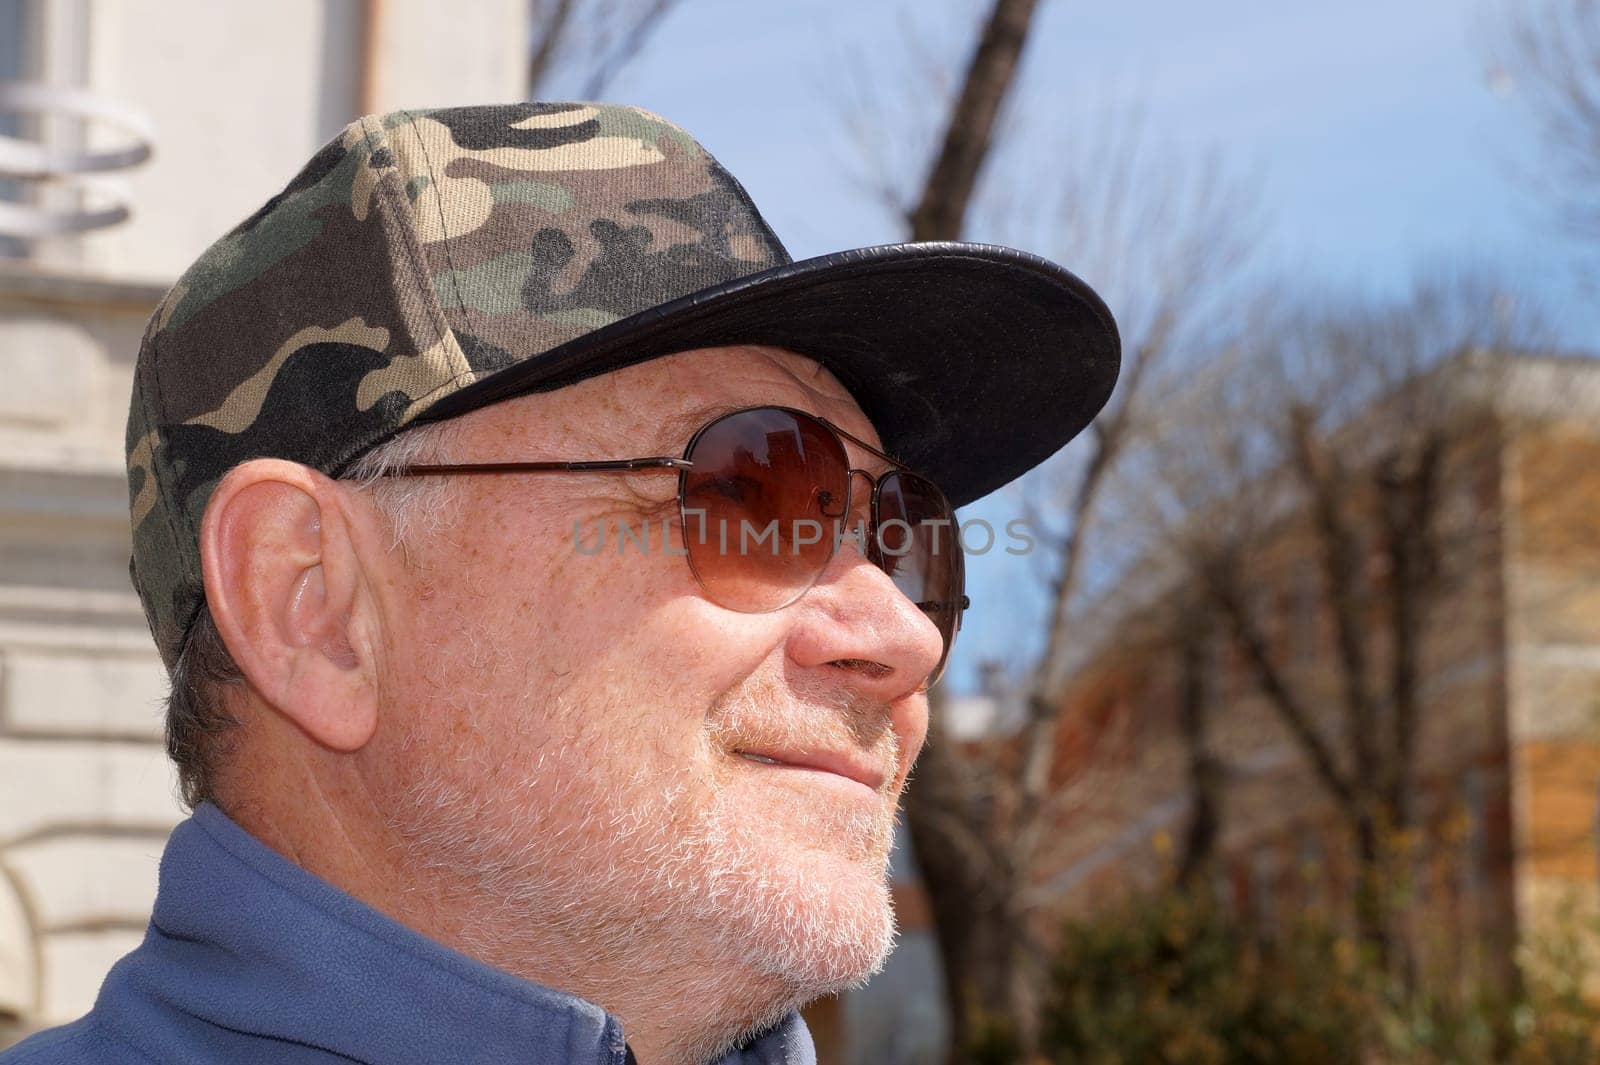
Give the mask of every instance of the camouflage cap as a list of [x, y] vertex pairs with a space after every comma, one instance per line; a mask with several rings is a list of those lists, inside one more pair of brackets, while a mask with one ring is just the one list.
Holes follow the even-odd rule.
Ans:
[[723, 343], [775, 344], [818, 358], [850, 389], [891, 450], [941, 483], [957, 505], [977, 498], [1043, 460], [1079, 431], [1107, 399], [1117, 373], [1120, 349], [1110, 313], [1087, 287], [1060, 267], [1011, 249], [960, 243], [890, 245], [793, 262], [740, 185], [682, 129], [648, 112], [612, 104], [523, 104], [401, 112], [359, 119], [314, 156], [285, 189], [208, 249], [167, 294], [151, 318], [138, 357], [126, 437], [133, 547], [130, 569], [162, 657], [171, 668], [203, 601], [197, 530], [208, 499], [226, 470], [252, 457], [281, 457], [339, 476], [360, 456], [413, 423], [457, 415], [517, 394], [554, 388], [662, 354]]

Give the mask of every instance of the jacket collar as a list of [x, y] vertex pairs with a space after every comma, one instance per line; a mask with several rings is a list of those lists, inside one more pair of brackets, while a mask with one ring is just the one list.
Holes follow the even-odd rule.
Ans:
[[[298, 867], [251, 836], [215, 807], [206, 803], [174, 830], [163, 856], [155, 914], [143, 945], [111, 971], [96, 1009], [123, 1013], [121, 1029], [132, 1038], [155, 1031], [192, 1032], [199, 1043], [215, 1045], [218, 1029], [253, 1043], [272, 1039], [327, 1051], [356, 1061], [430, 1064], [445, 1061], [622, 1065], [631, 1061], [619, 1022], [594, 1003], [508, 975], [424, 937]], [[814, 1048], [798, 1014], [791, 1014], [779, 1026], [723, 1059], [720, 1065], [815, 1065]], [[173, 1060], [176, 1047], [150, 1048], [156, 1060]], [[180, 1024], [152, 1014], [182, 1014]]]

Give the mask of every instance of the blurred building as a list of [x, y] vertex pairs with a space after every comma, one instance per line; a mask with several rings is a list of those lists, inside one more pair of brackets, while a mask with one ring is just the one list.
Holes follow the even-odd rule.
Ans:
[[165, 680], [127, 576], [128, 528], [123, 436], [134, 358], [147, 316], [165, 290], [204, 247], [260, 205], [350, 119], [371, 111], [525, 98], [529, 14], [526, 0], [471, 0], [445, 5], [413, 0], [292, 0], [262, 5], [173, 0], [158, 5], [107, 0], [0, 0], [0, 294], [0, 693], [0, 1046], [22, 1030], [70, 1019], [88, 1008], [109, 965], [141, 938], [153, 900], [157, 858], [180, 811], [160, 739]]
[[[1403, 841], [1422, 954], [1445, 966], [1482, 965], [1504, 976], [1516, 945], [1563, 911], [1600, 918], [1600, 479], [1600, 359], [1522, 357], [1495, 361], [1493, 411], [1456, 434], [1439, 492], [1440, 591], [1422, 642], [1415, 756], [1414, 831]], [[1055, 784], [1070, 799], [1045, 884], [1068, 914], [1087, 914], [1135, 886], [1154, 884], [1178, 862], [1196, 806], [1195, 755], [1211, 758], [1219, 769], [1212, 881], [1222, 899], [1270, 928], [1310, 905], [1348, 903], [1353, 885], [1350, 835], [1298, 740], [1264, 694], [1258, 675], [1224, 622], [1214, 621], [1198, 654], [1185, 654], [1171, 620], [1195, 601], [1179, 575], [1107, 616], [1103, 639], [1086, 652], [1069, 689]], [[1321, 588], [1321, 568], [1308, 514], [1290, 512], [1245, 563], [1254, 578], [1246, 590], [1266, 638], [1266, 652], [1311, 706], [1313, 724], [1340, 756], [1349, 752], [1339, 643]], [[1375, 631], [1389, 575], [1372, 535], [1364, 565]], [[1366, 644], [1379, 696], [1395, 660], [1379, 633]], [[1202, 708], [1203, 743], [1183, 727], [1186, 697]]]
[[[1416, 946], [1423, 962], [1506, 980], [1518, 943], [1574, 917], [1600, 917], [1600, 358], [1487, 357], [1443, 364], [1438, 387], [1460, 390], [1465, 424], [1453, 427], [1440, 491], [1441, 585], [1420, 653], [1414, 832], [1408, 848]], [[1191, 681], [1204, 708], [1204, 750], [1221, 770], [1210, 888], [1234, 911], [1269, 930], [1313, 906], [1347, 920], [1355, 881], [1348, 831], [1223, 622], [1205, 618], [1202, 653], [1187, 655], [1178, 634], [1192, 623], [1196, 599], [1180, 564], [1146, 558], [1077, 628], [1096, 635], [1062, 668], [1067, 684], [1052, 787], [1061, 812], [1038, 883], [1045, 936], [1054, 919], [1089, 917], [1171, 877], [1195, 812], [1194, 743], [1186, 736], [1182, 709]], [[934, 1063], [945, 1059], [944, 992], [928, 902], [903, 837], [892, 868], [901, 941], [886, 970], [865, 988], [809, 1010], [822, 1062]], [[1263, 621], [1272, 657], [1318, 709], [1315, 724], [1342, 751], [1338, 649], [1307, 514], [1285, 507], [1247, 564], [1252, 611]], [[1008, 764], [1025, 695], [992, 670], [979, 693], [946, 694], [940, 705], [951, 740], [988, 749], [998, 767]], [[1368, 512], [1364, 579], [1380, 608], [1387, 578]], [[1368, 633], [1369, 668], [1379, 680], [1393, 664], [1381, 637]], [[1223, 498], [1223, 512], [1247, 504]]]

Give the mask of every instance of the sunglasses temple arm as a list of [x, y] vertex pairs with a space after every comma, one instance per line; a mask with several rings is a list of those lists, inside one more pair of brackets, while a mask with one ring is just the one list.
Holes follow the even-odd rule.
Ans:
[[913, 605], [925, 611], [934, 610], [947, 610], [954, 609], [962, 612], [970, 607], [970, 597], [963, 595], [955, 600], [933, 600], [917, 602]]
[[410, 465], [382, 471], [382, 477], [402, 477], [461, 474], [612, 472], [635, 472], [653, 470], [674, 471], [692, 469], [695, 464], [687, 459], [657, 456], [631, 459], [602, 461], [510, 463], [481, 463], [442, 465]]

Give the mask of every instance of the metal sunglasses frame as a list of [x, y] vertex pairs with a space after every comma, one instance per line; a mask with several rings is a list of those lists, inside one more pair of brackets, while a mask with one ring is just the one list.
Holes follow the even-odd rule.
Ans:
[[[760, 411], [776, 411], [822, 426], [838, 440], [846, 471], [844, 515], [851, 513], [855, 478], [859, 474], [871, 484], [869, 550], [864, 553], [872, 564], [889, 574], [875, 549], [879, 526], [879, 508], [884, 481], [896, 475], [912, 477], [934, 491], [954, 520], [954, 510], [936, 485], [900, 461], [818, 415], [793, 408], [774, 405], [761, 405], [729, 411], [712, 418], [692, 434], [682, 457], [650, 456], [618, 460], [466, 463], [458, 464], [411, 464], [384, 470], [381, 477], [400, 477], [518, 473], [626, 473], [670, 470], [678, 474], [679, 519], [688, 538], [687, 473], [696, 465], [688, 458], [705, 432], [728, 419]], [[940, 661], [929, 681], [930, 686], [942, 673], [970, 600], [964, 592], [964, 564], [957, 534], [953, 551], [953, 600], [913, 604], [926, 613], [934, 608], [955, 609], [955, 618]], [[880, 476], [850, 466], [843, 441], [848, 441], [894, 467]], [[831, 549], [826, 561], [808, 583], [789, 600], [768, 610], [740, 612], [769, 613], [793, 604], [808, 592], [834, 557]], [[687, 559], [697, 581], [710, 595], [691, 558]]]

